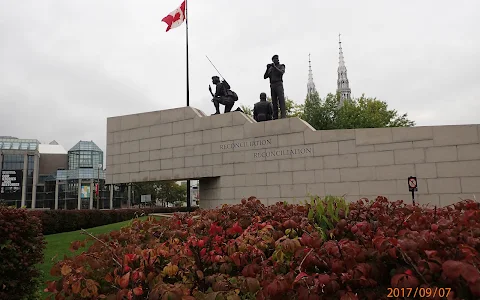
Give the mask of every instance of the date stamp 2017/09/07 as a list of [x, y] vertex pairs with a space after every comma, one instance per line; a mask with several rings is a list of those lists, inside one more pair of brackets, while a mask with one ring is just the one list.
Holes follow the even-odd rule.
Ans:
[[387, 297], [390, 298], [406, 297], [410, 297], [417, 298], [415, 297], [426, 298], [433, 298], [437, 296], [444, 298], [448, 297], [451, 291], [451, 288], [440, 288], [436, 287], [432, 288], [426, 288], [419, 287], [415, 288], [387, 288], [388, 293]]

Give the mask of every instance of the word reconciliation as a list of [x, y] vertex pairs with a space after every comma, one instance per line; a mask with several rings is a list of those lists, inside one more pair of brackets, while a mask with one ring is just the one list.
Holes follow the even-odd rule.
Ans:
[[[273, 149], [263, 149], [253, 153], [253, 158], [263, 158], [272, 157], [287, 156], [304, 155], [308, 155], [313, 153], [313, 147], [302, 147], [300, 148], [295, 148]], [[263, 146], [267, 146], [267, 147], [272, 145], [272, 139], [260, 139], [262, 140], [245, 141], [241, 141], [222, 144], [220, 146], [220, 150], [233, 150], [243, 148], [254, 148]]]
[[254, 154], [254, 158], [265, 157], [287, 156], [292, 155], [300, 155], [312, 153], [312, 149], [310, 148], [296, 148], [298, 149], [293, 149], [273, 150], [268, 150], [261, 152], [255, 152]]

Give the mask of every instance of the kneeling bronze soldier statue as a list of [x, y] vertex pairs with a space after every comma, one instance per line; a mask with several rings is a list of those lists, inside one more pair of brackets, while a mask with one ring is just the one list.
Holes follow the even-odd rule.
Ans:
[[212, 83], [216, 85], [216, 90], [215, 94], [213, 93], [210, 84], [209, 86], [209, 90], [213, 98], [212, 101], [214, 104], [216, 111], [214, 115], [220, 114], [219, 104], [225, 105], [224, 113], [230, 112], [234, 104], [238, 99], [238, 97], [236, 93], [230, 89], [230, 85], [224, 80], [222, 82], [218, 76], [212, 76]]

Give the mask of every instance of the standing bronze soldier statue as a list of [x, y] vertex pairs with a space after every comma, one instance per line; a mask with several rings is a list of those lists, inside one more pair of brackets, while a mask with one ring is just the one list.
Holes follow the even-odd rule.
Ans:
[[218, 76], [212, 76], [212, 83], [216, 85], [216, 90], [215, 94], [213, 93], [210, 84], [209, 86], [209, 90], [213, 98], [212, 101], [214, 104], [216, 111], [214, 115], [220, 114], [219, 104], [225, 105], [224, 113], [230, 112], [234, 104], [238, 99], [238, 97], [236, 93], [230, 89], [230, 85], [224, 80], [222, 82]]
[[267, 98], [266, 93], [261, 92], [260, 97], [260, 101], [258, 102], [254, 105], [253, 114], [254, 119], [258, 122], [260, 122], [272, 120], [273, 114], [273, 110], [272, 103], [268, 102], [266, 98]]
[[283, 80], [283, 75], [285, 72], [285, 64], [280, 64], [278, 55], [274, 55], [272, 58], [272, 64], [267, 64], [267, 69], [264, 75], [264, 79], [270, 78], [271, 95], [273, 107], [273, 119], [278, 119], [278, 110], [280, 105], [281, 114], [281, 118], [286, 118], [286, 110], [284, 93]]

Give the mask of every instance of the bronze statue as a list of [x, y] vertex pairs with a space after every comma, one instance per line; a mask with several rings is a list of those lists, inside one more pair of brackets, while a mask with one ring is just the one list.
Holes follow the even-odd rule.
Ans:
[[209, 90], [213, 98], [212, 101], [214, 104], [216, 111], [214, 115], [220, 114], [219, 105], [221, 104], [225, 106], [224, 113], [230, 112], [234, 104], [238, 99], [238, 97], [236, 93], [230, 89], [230, 85], [224, 80], [222, 82], [218, 76], [212, 76], [212, 83], [216, 85], [216, 90], [215, 94], [213, 93], [210, 84], [209, 86]]
[[267, 69], [264, 75], [264, 79], [270, 78], [271, 95], [273, 107], [273, 119], [278, 119], [278, 113], [279, 105], [281, 112], [281, 118], [286, 118], [286, 112], [284, 92], [283, 81], [283, 75], [285, 72], [285, 64], [280, 64], [278, 55], [274, 55], [272, 58], [272, 64], [267, 64]]
[[267, 120], [272, 120], [273, 114], [273, 107], [271, 102], [268, 102], [266, 98], [267, 98], [266, 93], [261, 92], [260, 97], [260, 101], [258, 102], [254, 105], [253, 114], [254, 119], [258, 122], [269, 121]]

